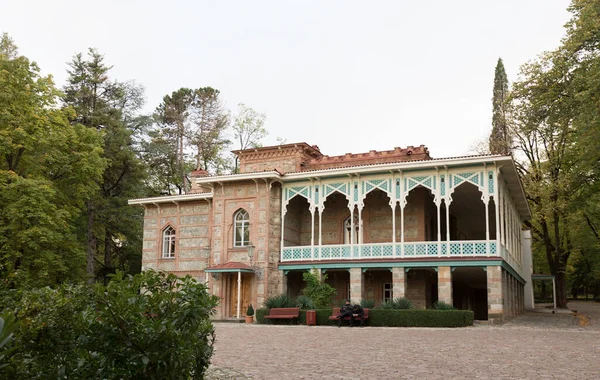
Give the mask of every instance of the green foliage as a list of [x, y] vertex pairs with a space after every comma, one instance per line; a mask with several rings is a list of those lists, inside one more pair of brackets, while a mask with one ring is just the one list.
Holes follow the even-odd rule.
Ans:
[[433, 305], [433, 309], [438, 310], [455, 310], [455, 309], [453, 305], [442, 301], [436, 301]]
[[102, 158], [102, 137], [97, 131], [69, 124], [69, 120], [74, 114], [71, 108], [59, 109], [58, 104], [62, 96], [54, 85], [51, 77], [41, 77], [39, 68], [25, 57], [18, 55], [18, 50], [5, 33], [0, 44], [0, 275], [13, 287], [53, 285], [65, 281], [81, 279], [83, 274], [83, 245], [74, 227], [80, 215], [80, 209], [99, 188], [98, 184], [107, 162]]
[[281, 295], [267, 298], [265, 301], [265, 307], [268, 309], [275, 308], [279, 308], [296, 307], [296, 303], [294, 299], [284, 294]]
[[[89, 199], [80, 211], [79, 238], [86, 248], [86, 270], [89, 282], [97, 276], [103, 278], [106, 284], [108, 273], [114, 273], [116, 269], [134, 272], [139, 270], [141, 259], [141, 250], [143, 210], [127, 205], [128, 199], [139, 198], [147, 195], [144, 184], [146, 171], [135, 150], [135, 141], [140, 128], [146, 118], [137, 115], [144, 103], [143, 88], [133, 82], [120, 82], [111, 80], [109, 75], [111, 67], [105, 64], [103, 56], [96, 50], [90, 48], [86, 57], [78, 53], [69, 64], [69, 72], [68, 82], [64, 89], [65, 95], [64, 104], [76, 111], [70, 118], [71, 125], [79, 125], [90, 131], [99, 131], [102, 135], [103, 157], [106, 163], [101, 178], [89, 181], [97, 185], [98, 190], [92, 193]], [[100, 270], [96, 270], [97, 263], [101, 264]]]
[[149, 271], [133, 276], [125, 276], [123, 272], [112, 275], [110, 283], [106, 286], [98, 284], [92, 289], [84, 286], [61, 286], [56, 289], [44, 288], [12, 294], [10, 309], [17, 314], [20, 324], [14, 336], [13, 348], [8, 357], [8, 365], [5, 369], [8, 378], [20, 379], [43, 378], [104, 378], [201, 379], [210, 361], [214, 339], [214, 329], [209, 318], [217, 304], [217, 298], [208, 294], [207, 288], [190, 277], [178, 278], [173, 275]]
[[361, 299], [360, 304], [363, 308], [367, 308], [371, 309], [375, 307], [375, 301], [372, 299]]
[[412, 309], [413, 307], [412, 301], [406, 298], [402, 297], [401, 298], [397, 298], [387, 301], [383, 302], [380, 306], [381, 309]]
[[190, 180], [186, 175], [193, 169], [203, 169], [219, 174], [230, 172], [227, 161], [222, 154], [224, 149], [229, 145], [229, 141], [225, 138], [224, 132], [228, 125], [228, 115], [221, 104], [219, 91], [210, 87], [196, 89], [182, 88], [164, 97], [162, 102], [156, 109], [154, 115], [155, 124], [148, 133], [149, 139], [143, 143], [144, 158], [150, 169], [151, 186], [157, 191], [170, 194], [174, 192], [182, 194], [190, 189]]
[[[600, 273], [594, 270], [598, 262], [600, 237], [598, 231], [600, 216], [597, 211], [600, 170], [600, 119], [598, 111], [597, 90], [600, 85], [600, 79], [597, 74], [600, 67], [600, 36], [597, 32], [600, 21], [600, 10], [597, 1], [574, 0], [569, 8], [573, 18], [566, 24], [566, 35], [559, 47], [522, 66], [520, 80], [514, 84], [511, 96], [510, 122], [517, 139], [520, 157], [519, 170], [524, 184], [533, 218], [530, 225], [533, 237], [534, 267], [548, 270], [556, 276], [558, 307], [566, 307], [568, 280], [572, 287], [579, 288], [590, 285], [600, 293]], [[583, 270], [586, 276], [577, 276]], [[572, 277], [569, 281], [566, 274]]]
[[7, 352], [9, 344], [13, 336], [14, 332], [18, 326], [18, 322], [16, 321], [15, 316], [11, 313], [4, 313], [0, 315], [0, 370], [7, 365], [4, 362], [5, 352]]
[[462, 310], [406, 310], [380, 309], [373, 309], [369, 311], [369, 325], [379, 327], [383, 326], [394, 327], [463, 327], [472, 325], [474, 320], [474, 314], [472, 311]]
[[249, 305], [246, 311], [246, 316], [253, 316], [255, 313], [255, 311], [252, 305], [253, 304], [249, 304]]
[[499, 57], [495, 71], [493, 94], [492, 103], [493, 107], [492, 124], [492, 131], [489, 140], [489, 150], [491, 154], [509, 154], [511, 150], [511, 139], [507, 119], [507, 114], [509, 90], [507, 77], [502, 59]]
[[[381, 309], [369, 309], [369, 318], [366, 322], [371, 326], [386, 327], [463, 327], [473, 325], [474, 315], [473, 311], [459, 310], [415, 310]], [[337, 321], [328, 320], [332, 312], [331, 308], [324, 309], [316, 309], [317, 321], [317, 325], [324, 326], [337, 324]], [[289, 324], [289, 321], [271, 321], [264, 318], [264, 316], [269, 314], [267, 309], [258, 309], [256, 312], [256, 322], [259, 324]], [[297, 324], [306, 324], [306, 310], [300, 310], [300, 313]]]
[[265, 308], [256, 309], [255, 315], [255, 319], [257, 324], [263, 324], [267, 323], [268, 320], [264, 318], [264, 316], [269, 314], [269, 309], [265, 307]]
[[311, 309], [315, 308], [314, 303], [310, 297], [303, 295], [301, 295], [296, 298], [296, 306], [302, 309]]
[[303, 279], [307, 286], [301, 290], [303, 294], [313, 300], [315, 308], [324, 308], [331, 305], [331, 300], [333, 296], [337, 294], [336, 290], [325, 282], [327, 275], [323, 274], [320, 280], [316, 269], [311, 270], [313, 271], [303, 273]]
[[[269, 134], [264, 127], [266, 116], [265, 114], [261, 114], [241, 103], [240, 103], [232, 125], [232, 129], [234, 134], [234, 139], [237, 145], [237, 149], [242, 150], [261, 146], [261, 140]], [[235, 173], [239, 171], [237, 154], [234, 159], [235, 165]]]

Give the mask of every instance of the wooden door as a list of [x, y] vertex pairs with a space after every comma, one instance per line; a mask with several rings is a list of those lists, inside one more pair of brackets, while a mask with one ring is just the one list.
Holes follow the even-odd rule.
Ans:
[[[227, 295], [229, 308], [229, 317], [233, 318], [237, 317], [237, 308], [238, 286], [238, 273], [233, 273], [228, 276], [228, 284], [227, 289], [229, 290]], [[251, 289], [252, 275], [249, 273], [242, 273], [241, 280], [241, 295], [240, 317], [245, 316], [246, 310], [251, 301]]]

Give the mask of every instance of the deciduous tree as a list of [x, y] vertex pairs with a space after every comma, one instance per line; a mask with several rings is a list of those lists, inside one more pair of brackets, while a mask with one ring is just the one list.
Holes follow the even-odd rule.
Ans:
[[[240, 103], [232, 125], [234, 135], [234, 139], [237, 145], [238, 149], [242, 150], [261, 146], [261, 141], [268, 133], [264, 126], [266, 115], [258, 112], [247, 106], [242, 103]], [[235, 172], [239, 171], [237, 154], [234, 159], [235, 165]]]
[[75, 228], [80, 209], [98, 190], [98, 183], [106, 163], [102, 156], [102, 142], [100, 134], [94, 130], [89, 130], [78, 124], [69, 125], [69, 118], [75, 114], [71, 108], [60, 109], [58, 104], [61, 94], [55, 87], [50, 76], [42, 77], [36, 64], [19, 55], [17, 48], [5, 33], [0, 42], [0, 265], [1, 277], [11, 286], [44, 286], [81, 278], [84, 247], [78, 239]]

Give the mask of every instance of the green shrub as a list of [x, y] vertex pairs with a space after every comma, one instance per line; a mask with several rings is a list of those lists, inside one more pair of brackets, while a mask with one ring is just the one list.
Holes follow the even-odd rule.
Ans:
[[411, 309], [413, 308], [412, 301], [406, 298], [402, 297], [398, 298], [397, 298], [383, 302], [380, 306], [381, 309], [394, 309], [398, 310], [403, 309]]
[[92, 288], [83, 285], [61, 286], [56, 289], [45, 288], [23, 291], [9, 307], [17, 316], [20, 324], [14, 334], [13, 348], [7, 357], [8, 362], [1, 375], [13, 379], [52, 378], [136, 378], [159, 379], [202, 379], [213, 352], [214, 329], [210, 320], [219, 299], [209, 294], [205, 285], [198, 283], [190, 277], [178, 278], [174, 275], [151, 271], [147, 271], [132, 277], [119, 272], [113, 276], [107, 287], [99, 284]]
[[253, 308], [252, 304], [250, 304], [247, 309], [246, 314], [246, 316], [252, 316], [256, 313], [255, 312]]
[[375, 301], [371, 299], [362, 299], [360, 303], [360, 304], [363, 308], [367, 308], [371, 309], [375, 307]]
[[302, 309], [314, 309], [314, 303], [310, 297], [303, 295], [301, 295], [296, 298], [296, 306]]
[[330, 306], [332, 297], [337, 294], [336, 289], [325, 283], [327, 275], [323, 274], [320, 280], [316, 269], [311, 270], [313, 271], [303, 273], [303, 279], [307, 286], [302, 291], [303, 294], [313, 300], [315, 308], [324, 308]]
[[14, 331], [15, 331], [19, 324], [12, 313], [7, 312], [0, 315], [0, 370], [7, 365], [4, 362], [5, 353], [8, 353], [9, 344], [12, 339]]
[[255, 309], [255, 319], [257, 324], [263, 324], [267, 323], [268, 320], [263, 317], [266, 315], [268, 315], [268, 309], [266, 308]]
[[464, 310], [415, 310], [379, 309], [373, 309], [369, 311], [369, 325], [374, 326], [403, 327], [461, 327], [473, 325], [474, 315], [472, 311]]
[[436, 310], [455, 310], [454, 306], [445, 302], [441, 301], [438, 301], [433, 304], [433, 308]]
[[284, 294], [280, 294], [282, 295], [267, 298], [265, 302], [265, 306], [267, 309], [276, 308], [280, 308], [297, 307], [294, 299]]

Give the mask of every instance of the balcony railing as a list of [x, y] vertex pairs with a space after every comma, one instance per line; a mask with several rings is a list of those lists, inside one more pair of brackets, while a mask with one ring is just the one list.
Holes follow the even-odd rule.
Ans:
[[[484, 241], [465, 241], [435, 242], [386, 243], [333, 245], [311, 246], [292, 246], [283, 248], [281, 262], [296, 261], [316, 261], [339, 260], [374, 259], [409, 258], [429, 257], [433, 258], [438, 257], [477, 257], [500, 256], [496, 241]], [[489, 254], [487, 249], [489, 244]]]

